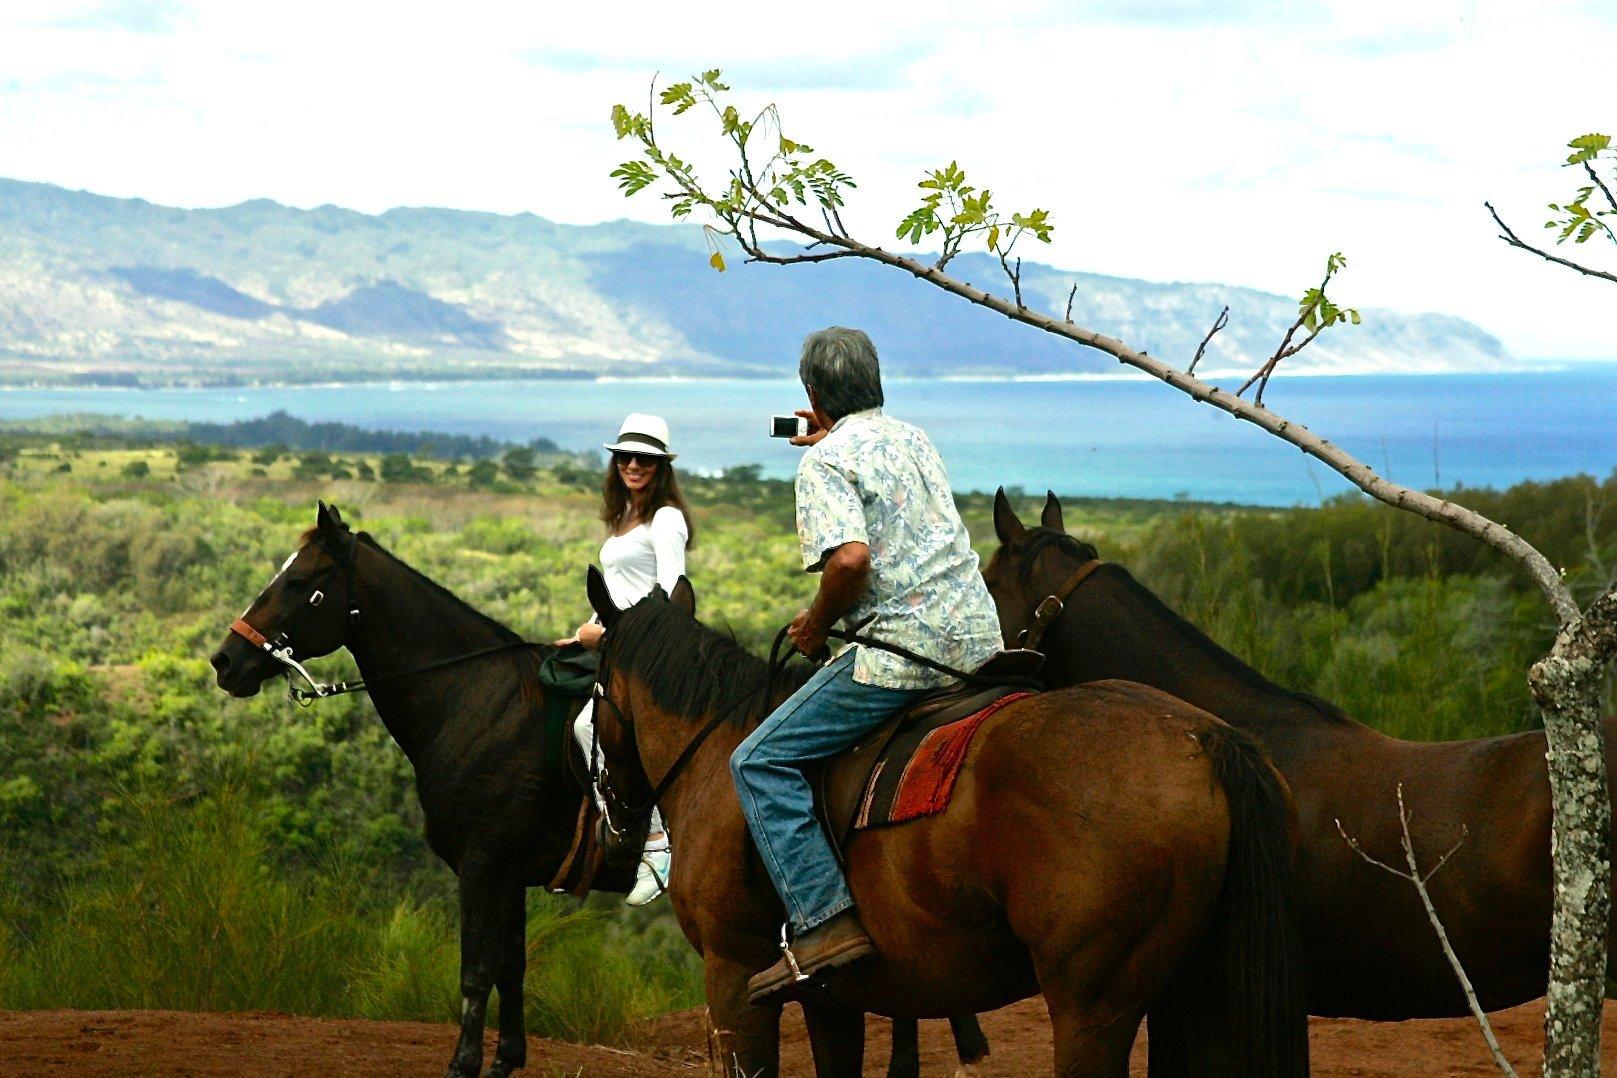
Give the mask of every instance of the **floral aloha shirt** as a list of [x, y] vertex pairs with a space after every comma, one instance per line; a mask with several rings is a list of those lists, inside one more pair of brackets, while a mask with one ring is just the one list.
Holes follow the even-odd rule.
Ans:
[[[796, 474], [796, 520], [805, 570], [817, 573], [829, 553], [847, 542], [863, 542], [870, 548], [872, 569], [869, 588], [846, 617], [849, 624], [875, 615], [863, 632], [959, 670], [973, 670], [999, 649], [1001, 640], [997, 613], [979, 570], [979, 562], [957, 510], [943, 463], [923, 431], [872, 409], [842, 417], [825, 437], [805, 451]], [[858, 648], [853, 675], [855, 682], [898, 689], [926, 689], [950, 680], [944, 675], [874, 648]]]

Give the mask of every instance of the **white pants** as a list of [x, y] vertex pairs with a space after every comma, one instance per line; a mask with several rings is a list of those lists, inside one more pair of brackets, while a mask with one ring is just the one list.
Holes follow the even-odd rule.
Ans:
[[[595, 731], [593, 715], [594, 697], [587, 701], [574, 723], [573, 732], [584, 754], [587, 768], [592, 771], [590, 755], [593, 748], [599, 756], [599, 749], [595, 744]], [[665, 830], [659, 809], [653, 807], [650, 818], [648, 834], [660, 834]], [[599, 808], [605, 813], [605, 804], [599, 789], [592, 790]]]

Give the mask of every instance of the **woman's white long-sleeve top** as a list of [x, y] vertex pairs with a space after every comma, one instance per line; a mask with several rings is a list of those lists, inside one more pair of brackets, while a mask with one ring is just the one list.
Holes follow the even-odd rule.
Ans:
[[661, 585], [665, 592], [671, 592], [679, 577], [684, 574], [688, 529], [683, 513], [675, 506], [664, 506], [655, 513], [649, 522], [643, 523], [621, 535], [610, 536], [602, 546], [600, 555], [603, 574], [614, 603], [621, 608], [627, 608], [646, 596], [657, 585]]

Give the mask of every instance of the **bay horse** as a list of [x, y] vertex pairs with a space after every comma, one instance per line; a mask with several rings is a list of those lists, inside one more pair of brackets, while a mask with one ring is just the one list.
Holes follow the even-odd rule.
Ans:
[[[336, 508], [320, 504], [314, 525], [240, 620], [263, 639], [284, 639], [300, 662], [348, 647], [358, 665], [378, 715], [413, 765], [430, 848], [459, 876], [462, 1010], [460, 1036], [448, 1074], [475, 1076], [481, 1067], [488, 995], [493, 984], [500, 991], [499, 1040], [488, 1075], [498, 1078], [525, 1065], [526, 1051], [522, 997], [526, 962], [526, 888], [550, 883], [572, 846], [585, 791], [568, 767], [559, 776], [547, 771], [539, 714], [544, 710], [544, 690], [536, 679], [540, 662], [554, 650], [549, 644], [531, 644], [387, 552], [365, 532], [352, 532]], [[266, 680], [288, 669], [257, 643], [233, 629], [211, 658], [218, 686], [237, 698], [254, 696]], [[914, 1078], [919, 1072], [915, 1023], [896, 1023], [891, 1078]], [[989, 1050], [974, 1019], [968, 1015], [951, 1019], [962, 1063], [972, 1063]], [[488, 654], [399, 679], [386, 676], [482, 651]], [[563, 739], [564, 752], [577, 752], [571, 735]]]
[[[1124, 1076], [1139, 1023], [1148, 1008], [1172, 992], [1199, 1006], [1205, 1020], [1186, 1022], [1185, 1066], [1198, 1074], [1299, 1075], [1307, 1072], [1307, 1035], [1290, 902], [1290, 819], [1285, 787], [1251, 740], [1212, 716], [1146, 686], [1109, 682], [1020, 699], [987, 718], [974, 738], [948, 808], [934, 817], [857, 833], [847, 848], [849, 884], [879, 959], [804, 1001], [818, 1073], [843, 1076], [862, 1072], [863, 1011], [918, 1018], [980, 1012], [1041, 992], [1051, 1013], [1057, 1074]], [[778, 958], [783, 908], [751, 842], [729, 771], [729, 757], [748, 731], [792, 688], [770, 686], [768, 664], [693, 618], [694, 596], [683, 578], [668, 598], [659, 589], [624, 612], [615, 607], [599, 572], [591, 568], [586, 589], [605, 630], [596, 709], [612, 818], [627, 822], [644, 813], [663, 783], [659, 807], [682, 852], [674, 862], [671, 896], [681, 928], [703, 958], [712, 1056], [726, 1074], [776, 1075], [780, 1007], [749, 1004], [746, 980]]]
[[[460, 912], [460, 986], [463, 1000], [459, 1039], [448, 1073], [455, 1078], [473, 1078], [481, 1071], [486, 1010], [491, 986], [499, 988], [499, 1040], [488, 1075], [500, 1078], [526, 1064], [523, 987], [526, 964], [526, 888], [550, 883], [570, 849], [585, 790], [575, 779], [547, 773], [538, 669], [550, 645], [531, 645], [388, 553], [364, 532], [352, 533], [335, 508], [320, 504], [316, 524], [242, 617], [211, 658], [218, 685], [235, 697], [248, 697], [287, 667], [246, 634], [286, 643], [299, 662], [347, 647], [360, 669], [376, 711], [413, 766], [429, 847], [457, 874]], [[478, 652], [486, 654], [401, 677], [387, 676]]]
[[[1402, 864], [1396, 790], [1401, 783], [1411, 816], [1411, 839], [1425, 868], [1463, 837], [1465, 842], [1428, 884], [1435, 907], [1485, 1009], [1511, 1007], [1546, 994], [1551, 911], [1550, 800], [1542, 731], [1435, 744], [1394, 739], [1353, 721], [1337, 707], [1313, 695], [1285, 690], [1227, 652], [1115, 564], [1099, 562], [1094, 547], [1066, 535], [1059, 501], [1049, 493], [1038, 527], [1024, 527], [1001, 490], [995, 498], [994, 521], [1000, 544], [984, 572], [1007, 640], [1017, 640], [1041, 602], [1058, 615], [1043, 630], [1047, 683], [1067, 686], [1120, 677], [1154, 686], [1247, 730], [1265, 745], [1296, 800], [1299, 834], [1296, 870], [1310, 1014], [1388, 1020], [1466, 1015], [1467, 1003], [1412, 886], [1361, 861], [1347, 845], [1336, 824], [1383, 862]], [[1607, 719], [1606, 763], [1615, 777], [1613, 719]]]

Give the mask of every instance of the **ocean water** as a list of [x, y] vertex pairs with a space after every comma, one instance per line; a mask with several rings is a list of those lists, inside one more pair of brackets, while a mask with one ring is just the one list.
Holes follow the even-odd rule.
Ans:
[[[1149, 379], [1062, 381], [891, 381], [886, 385], [887, 413], [925, 427], [945, 459], [956, 490], [991, 490], [1000, 485], [1073, 495], [1211, 500], [1268, 505], [1312, 504], [1352, 488], [1334, 472], [1257, 429]], [[339, 421], [376, 429], [435, 430], [522, 440], [544, 436], [569, 449], [592, 449], [612, 439], [624, 414], [651, 411], [668, 418], [681, 467], [704, 471], [756, 463], [772, 476], [791, 475], [799, 450], [766, 437], [768, 416], [803, 406], [802, 388], [793, 380], [628, 380], [620, 381], [497, 381], [210, 389], [0, 389], [0, 418], [17, 419], [77, 411], [222, 423], [282, 410], [311, 421]], [[1582, 472], [1604, 477], [1617, 468], [1617, 364], [1597, 363], [1531, 373], [1407, 376], [1279, 377], [1269, 385], [1267, 405], [1340, 445], [1397, 482], [1412, 486], [1505, 486], [1525, 479], [1548, 479]]]

